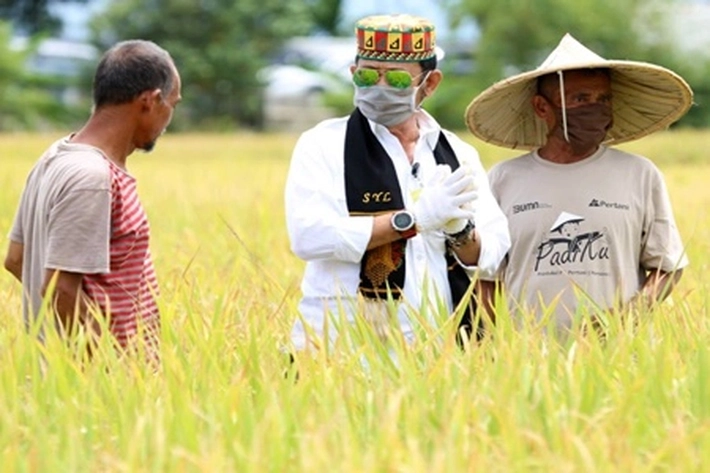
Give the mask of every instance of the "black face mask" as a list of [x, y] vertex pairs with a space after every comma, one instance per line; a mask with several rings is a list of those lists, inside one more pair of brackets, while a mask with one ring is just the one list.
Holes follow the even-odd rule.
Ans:
[[551, 133], [564, 141], [568, 141], [575, 155], [581, 155], [597, 148], [604, 140], [608, 131], [613, 126], [613, 113], [610, 106], [606, 104], [596, 103], [578, 107], [565, 109], [567, 121], [567, 140], [564, 135], [562, 109], [553, 105], [557, 123]]

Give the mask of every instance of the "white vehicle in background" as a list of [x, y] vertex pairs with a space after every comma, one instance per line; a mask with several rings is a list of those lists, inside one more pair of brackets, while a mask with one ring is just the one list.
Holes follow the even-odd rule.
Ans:
[[[355, 50], [352, 39], [347, 39], [347, 48], [343, 47], [345, 38], [316, 37], [318, 38], [294, 38], [288, 41], [272, 64], [262, 69], [257, 77], [264, 85], [264, 117], [267, 128], [295, 131], [300, 131], [313, 125], [323, 119], [333, 116], [334, 112], [327, 105], [327, 95], [352, 95], [349, 67], [353, 62]], [[347, 50], [347, 57], [342, 53]]]
[[294, 105], [315, 106], [324, 105], [323, 99], [326, 93], [341, 93], [346, 91], [346, 84], [324, 72], [309, 70], [299, 66], [282, 64], [273, 64], [262, 69], [259, 73], [259, 78], [265, 85], [265, 102], [286, 105]]
[[93, 45], [85, 43], [52, 38], [41, 40], [36, 50], [29, 60], [28, 66], [31, 71], [44, 75], [51, 75], [65, 77], [77, 77], [87, 68], [92, 68], [98, 60], [99, 56], [99, 52]]
[[356, 51], [356, 43], [353, 37], [328, 37], [316, 36], [314, 37], [295, 37], [287, 41], [279, 56], [279, 62], [287, 64], [307, 65], [311, 68], [329, 73], [339, 78], [348, 84], [351, 80], [350, 67], [354, 62]]

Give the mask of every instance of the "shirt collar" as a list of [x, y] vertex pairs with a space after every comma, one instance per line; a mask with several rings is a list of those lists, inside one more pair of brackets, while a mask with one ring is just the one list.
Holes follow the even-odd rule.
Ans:
[[[420, 140], [424, 140], [432, 150], [436, 147], [439, 139], [439, 135], [441, 131], [441, 127], [435, 119], [424, 109], [420, 109], [417, 113], [417, 117], [420, 129]], [[368, 119], [369, 124], [373, 133], [377, 136], [381, 136], [384, 134], [389, 134], [389, 131], [386, 127]]]

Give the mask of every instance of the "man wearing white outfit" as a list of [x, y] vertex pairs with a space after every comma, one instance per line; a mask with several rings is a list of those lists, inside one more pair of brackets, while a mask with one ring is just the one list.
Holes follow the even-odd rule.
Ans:
[[450, 315], [460, 302], [464, 306], [463, 327], [470, 333], [471, 315], [475, 305], [470, 289], [470, 277], [477, 272], [494, 275], [509, 246], [507, 222], [491, 193], [476, 150], [442, 128], [420, 106], [425, 97], [432, 95], [443, 78], [438, 68], [434, 26], [425, 19], [405, 15], [367, 17], [356, 24], [357, 58], [351, 69], [355, 86], [354, 111], [349, 117], [326, 120], [302, 134], [294, 150], [285, 191], [287, 225], [293, 253], [307, 262], [301, 289], [300, 314], [291, 336], [296, 350], [319, 348], [326, 334], [332, 340], [338, 337], [332, 321], [345, 320], [352, 324], [362, 317], [385, 339], [393, 335], [388, 329], [396, 326], [407, 342], [415, 340], [415, 315], [444, 307]]

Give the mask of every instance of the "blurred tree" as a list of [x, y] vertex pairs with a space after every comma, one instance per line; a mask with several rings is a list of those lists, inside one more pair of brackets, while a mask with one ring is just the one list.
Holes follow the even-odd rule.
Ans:
[[452, 18], [473, 17], [478, 25], [480, 36], [475, 48], [477, 66], [476, 75], [483, 85], [487, 85], [509, 74], [536, 67], [567, 32], [604, 57], [624, 58], [644, 56], [644, 43], [655, 39], [648, 32], [653, 31], [655, 36], [663, 34], [662, 25], [647, 6], [655, 0], [616, 0], [612, 2], [600, 2], [596, 0], [534, 0], [500, 0], [493, 2], [486, 0], [454, 0], [456, 13]]
[[176, 122], [177, 127], [189, 124], [204, 128], [217, 126], [230, 127], [237, 123], [258, 128], [262, 127], [262, 85], [258, 78], [258, 72], [287, 38], [308, 33], [313, 26], [308, 5], [303, 2], [285, 2], [281, 0], [119, 0], [112, 3], [106, 12], [95, 18], [92, 24], [95, 43], [104, 50], [120, 39], [143, 38], [152, 40], [170, 52], [179, 68], [183, 81], [184, 112], [178, 114]]
[[0, 0], [0, 19], [12, 21], [19, 30], [29, 35], [46, 32], [51, 33], [56, 32], [60, 25], [60, 21], [49, 13], [48, 7], [52, 0]]
[[342, 0], [307, 0], [314, 23], [316, 33], [324, 33], [333, 36], [337, 36], [342, 33], [340, 30], [340, 25], [342, 18]]

